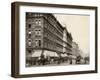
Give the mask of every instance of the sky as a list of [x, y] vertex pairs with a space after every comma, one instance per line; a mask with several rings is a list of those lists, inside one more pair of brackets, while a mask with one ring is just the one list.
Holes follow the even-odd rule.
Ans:
[[58, 14], [54, 14], [55, 18], [56, 17], [60, 24], [61, 24], [65, 27], [66, 27], [69, 32], [71, 32], [73, 38], [73, 42], [74, 40], [77, 44], [78, 42], [79, 47], [83, 52], [85, 54], [89, 53], [89, 16], [83, 15], [72, 15]]

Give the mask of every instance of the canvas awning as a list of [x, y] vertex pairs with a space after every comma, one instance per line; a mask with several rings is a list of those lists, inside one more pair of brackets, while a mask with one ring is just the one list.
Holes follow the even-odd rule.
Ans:
[[42, 53], [43, 53], [46, 58], [46, 56], [55, 57], [59, 57], [59, 55], [55, 52], [44, 50], [45, 51], [40, 50], [36, 50], [31, 54], [27, 56], [30, 57], [40, 57]]
[[61, 57], [67, 57], [67, 54], [61, 54]]
[[33, 52], [31, 57], [40, 57], [42, 52], [42, 50], [37, 50]]
[[55, 52], [45, 50], [43, 54], [46, 56], [55, 57], [59, 57], [59, 55]]

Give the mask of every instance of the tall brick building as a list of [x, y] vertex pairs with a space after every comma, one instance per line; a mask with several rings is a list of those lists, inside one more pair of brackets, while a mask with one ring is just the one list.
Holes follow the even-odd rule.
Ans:
[[72, 39], [71, 33], [69, 33], [67, 29], [60, 24], [53, 14], [45, 13], [35, 13], [27, 12], [26, 15], [26, 59], [30, 58], [28, 57], [32, 57], [32, 56], [35, 52], [40, 50], [40, 51], [42, 55], [45, 51], [49, 51], [57, 53], [57, 55], [61, 56], [61, 54], [68, 54], [68, 55], [72, 53], [72, 43], [73, 37]]

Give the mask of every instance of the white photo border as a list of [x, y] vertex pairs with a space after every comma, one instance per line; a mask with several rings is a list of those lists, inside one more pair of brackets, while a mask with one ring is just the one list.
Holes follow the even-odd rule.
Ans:
[[[19, 37], [19, 43], [20, 41], [19, 46], [19, 73], [20, 75], [27, 74], [35, 74], [50, 73], [65, 72], [71, 72], [80, 71], [84, 71], [95, 70], [95, 10], [82, 9], [68, 8], [63, 8], [49, 7], [45, 7], [33, 6], [29, 6], [21, 5], [19, 8], [19, 32], [20, 32]], [[48, 66], [44, 67], [33, 67], [29, 68], [31, 67], [27, 68], [25, 66], [25, 13], [27, 12], [34, 12], [49, 13], [57, 13], [66, 14], [70, 14], [81, 15], [79, 14], [85, 15], [89, 15], [90, 17], [90, 27], [89, 25], [90, 33], [90, 64], [88, 65], [73, 65], [69, 66], [71, 65], [67, 66], [54, 66], [46, 67]]]

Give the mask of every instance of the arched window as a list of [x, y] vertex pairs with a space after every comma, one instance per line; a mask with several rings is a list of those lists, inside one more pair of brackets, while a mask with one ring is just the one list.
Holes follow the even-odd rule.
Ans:
[[28, 28], [31, 28], [31, 24], [28, 24]]
[[27, 22], [30, 23], [32, 22], [32, 19], [28, 19]]
[[32, 43], [31, 39], [28, 39], [28, 45], [29, 47], [33, 44]]

